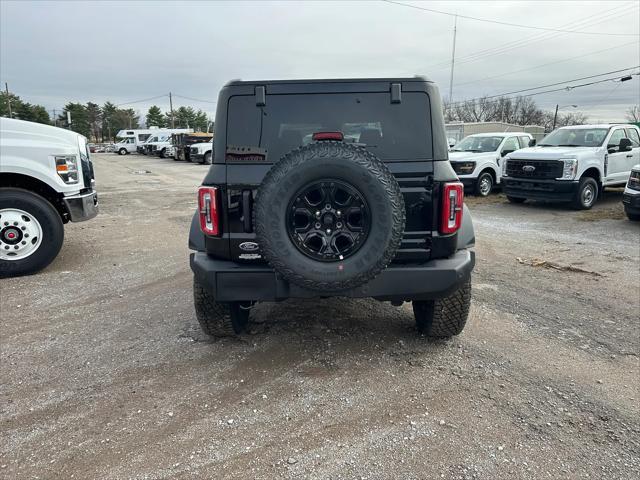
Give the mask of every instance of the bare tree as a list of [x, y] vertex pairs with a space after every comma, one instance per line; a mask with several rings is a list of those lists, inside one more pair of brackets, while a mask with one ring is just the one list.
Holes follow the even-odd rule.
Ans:
[[626, 112], [626, 118], [629, 122], [633, 123], [637, 123], [640, 122], [640, 106], [636, 105], [632, 105]]

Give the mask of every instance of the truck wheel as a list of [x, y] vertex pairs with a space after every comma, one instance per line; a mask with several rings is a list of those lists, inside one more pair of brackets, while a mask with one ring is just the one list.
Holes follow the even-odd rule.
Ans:
[[464, 328], [468, 317], [471, 301], [471, 277], [469, 276], [465, 283], [456, 291], [446, 298], [429, 301], [413, 301], [413, 309], [417, 328], [419, 332], [433, 338], [448, 338], [452, 336], [460, 334]]
[[209, 165], [213, 164], [212, 163], [212, 153], [210, 152], [206, 152], [204, 155], [202, 164]]
[[214, 337], [224, 337], [235, 336], [243, 332], [246, 328], [249, 318], [249, 310], [242, 308], [240, 302], [226, 303], [216, 302], [214, 298], [202, 284], [194, 277], [193, 289], [194, 295], [194, 305], [197, 319], [203, 331], [208, 335]]
[[124, 148], [120, 148], [118, 151], [119, 155], [126, 155], [128, 153], [126, 149]]
[[322, 141], [298, 148], [288, 153], [269, 170], [257, 192], [254, 214], [254, 222], [257, 242], [264, 257], [277, 272], [289, 281], [308, 289], [333, 293], [362, 285], [380, 273], [394, 258], [401, 242], [405, 225], [405, 210], [403, 197], [397, 182], [384, 163], [364, 148], [335, 141]]
[[481, 173], [476, 182], [476, 186], [475, 191], [476, 195], [483, 197], [487, 197], [493, 189], [494, 181], [493, 176], [487, 171]]
[[0, 278], [31, 274], [43, 269], [51, 263], [59, 252], [62, 246], [64, 235], [64, 230], [62, 220], [59, 214], [49, 201], [38, 195], [26, 190], [15, 188], [1, 188], [0, 193]]
[[577, 192], [573, 202], [573, 207], [579, 210], [584, 210], [591, 209], [597, 198], [598, 194], [598, 186], [596, 181], [591, 177], [582, 177], [580, 180]]
[[163, 159], [166, 158], [166, 149], [163, 148], [160, 152], [159, 156]]
[[507, 200], [511, 203], [519, 204], [524, 203], [526, 199], [524, 198], [514, 197], [507, 195]]

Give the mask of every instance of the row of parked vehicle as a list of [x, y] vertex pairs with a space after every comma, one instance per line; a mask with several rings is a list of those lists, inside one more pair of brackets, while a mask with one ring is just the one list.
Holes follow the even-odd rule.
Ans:
[[211, 164], [213, 145], [213, 133], [205, 132], [195, 132], [191, 129], [165, 129], [154, 128], [150, 129], [122, 130], [116, 135], [120, 140], [115, 144], [112, 151], [120, 155], [126, 155], [132, 153], [136, 153], [144, 155], [153, 155], [163, 158], [172, 158], [177, 161], [185, 161], [206, 164]]
[[529, 133], [515, 132], [485, 133], [468, 136], [453, 146], [449, 154], [450, 162], [466, 190], [481, 196], [488, 196], [496, 187], [501, 187], [511, 203], [522, 203], [528, 199], [567, 202], [579, 209], [590, 209], [601, 195], [606, 187], [620, 187], [627, 184], [627, 192], [624, 196], [624, 206], [629, 218], [638, 219], [640, 212], [640, 196], [637, 173], [640, 167], [633, 167], [640, 163], [640, 131], [636, 125], [624, 124], [602, 124], [562, 127], [549, 134], [537, 144]]

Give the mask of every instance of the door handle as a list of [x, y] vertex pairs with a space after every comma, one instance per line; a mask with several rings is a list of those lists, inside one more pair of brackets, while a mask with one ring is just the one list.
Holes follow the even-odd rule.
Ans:
[[634, 156], [632, 154], [628, 154], [627, 156], [626, 154], [626, 158], [631, 158]]

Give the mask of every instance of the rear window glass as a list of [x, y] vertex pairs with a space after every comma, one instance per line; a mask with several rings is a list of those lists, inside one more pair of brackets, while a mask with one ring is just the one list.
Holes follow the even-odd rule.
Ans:
[[381, 93], [359, 93], [267, 95], [266, 106], [261, 107], [255, 106], [255, 96], [234, 96], [229, 99], [227, 138], [227, 147], [256, 147], [267, 151], [267, 161], [274, 162], [294, 148], [311, 143], [313, 133], [341, 131], [345, 142], [364, 145], [384, 161], [432, 159], [432, 146], [429, 99], [425, 93], [402, 92], [402, 103], [391, 104], [389, 92]]

